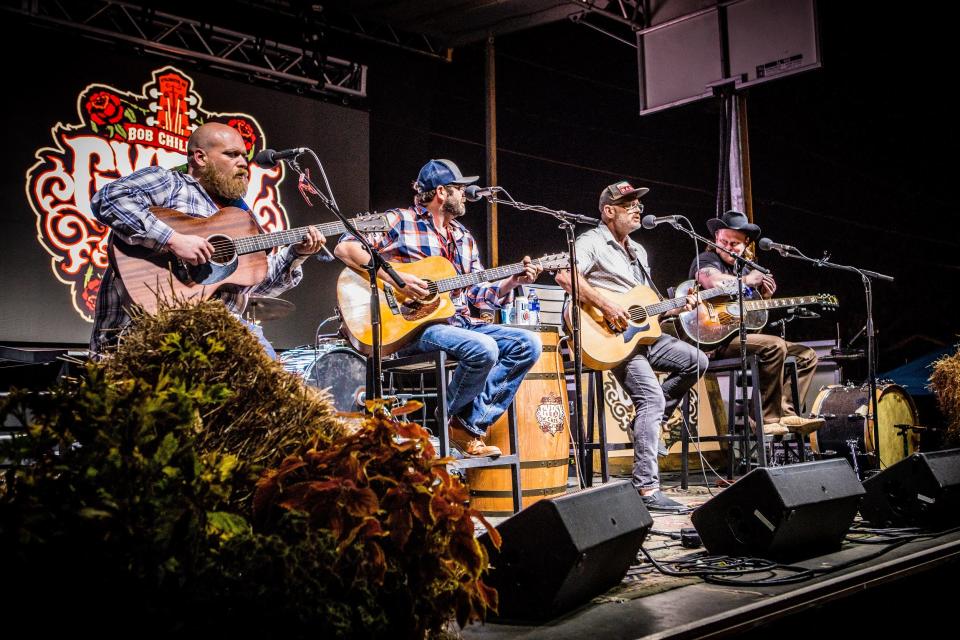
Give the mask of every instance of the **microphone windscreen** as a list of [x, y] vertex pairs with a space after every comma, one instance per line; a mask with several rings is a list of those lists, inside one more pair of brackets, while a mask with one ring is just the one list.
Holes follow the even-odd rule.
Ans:
[[274, 167], [278, 162], [275, 156], [276, 152], [272, 149], [265, 148], [258, 152], [254, 157], [253, 162], [262, 167], [268, 169]]
[[768, 238], [762, 238], [758, 241], [758, 245], [761, 250], [770, 250], [772, 246], [773, 242]]
[[474, 185], [469, 185], [465, 188], [464, 193], [466, 200], [473, 202], [479, 201], [483, 198], [479, 193], [481, 187]]
[[656, 217], [651, 214], [643, 217], [641, 222], [644, 229], [652, 229], [656, 227]]

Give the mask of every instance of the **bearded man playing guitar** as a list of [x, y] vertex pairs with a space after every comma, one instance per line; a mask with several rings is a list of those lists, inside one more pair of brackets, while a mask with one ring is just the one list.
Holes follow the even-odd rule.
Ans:
[[[538, 336], [530, 331], [481, 322], [471, 317], [467, 303], [482, 309], [496, 309], [511, 301], [517, 285], [533, 283], [543, 269], [526, 256], [515, 274], [493, 283], [481, 282], [461, 290], [452, 299], [457, 312], [444, 322], [431, 324], [423, 329], [412, 342], [398, 352], [403, 355], [441, 350], [456, 358], [459, 363], [447, 388], [450, 442], [467, 457], [492, 457], [501, 455], [501, 449], [483, 442], [487, 431], [510, 405], [524, 377], [540, 356], [542, 347]], [[416, 193], [413, 207], [386, 211], [389, 232], [371, 235], [371, 246], [390, 262], [410, 263], [441, 256], [450, 262], [459, 275], [483, 271], [477, 241], [458, 219], [466, 213], [464, 188], [477, 180], [479, 176], [463, 176], [456, 164], [449, 160], [436, 159], [423, 166], [413, 186]], [[335, 255], [352, 269], [360, 270], [371, 258], [355, 238], [345, 234], [335, 249]], [[429, 300], [437, 294], [429, 289], [430, 283], [414, 273], [396, 269], [406, 286], [397, 293], [415, 300]], [[381, 274], [383, 282], [391, 282], [389, 276]]]
[[[647, 508], [651, 510], [672, 511], [682, 508], [682, 504], [667, 497], [660, 490], [657, 458], [662, 428], [684, 395], [695, 383], [708, 366], [706, 355], [690, 345], [664, 333], [650, 343], [639, 343], [613, 370], [614, 375], [629, 395], [636, 410], [636, 415], [630, 426], [633, 435], [634, 455], [632, 482], [640, 493]], [[613, 300], [612, 294], [626, 293], [640, 286], [656, 289], [652, 282], [645, 249], [628, 235], [640, 228], [643, 207], [639, 200], [649, 189], [635, 188], [624, 180], [604, 188], [600, 195], [601, 225], [580, 235], [576, 244], [580, 304], [599, 311], [609, 330], [611, 340], [616, 342], [619, 336], [629, 340], [629, 333], [638, 324], [636, 315]], [[696, 299], [691, 296], [661, 316], [668, 317], [696, 306]], [[570, 271], [559, 271], [556, 280], [566, 291], [571, 292]], [[653, 370], [668, 372], [662, 386]]]
[[[177, 232], [153, 213], [151, 207], [174, 209], [194, 218], [210, 218], [227, 206], [250, 210], [243, 200], [250, 179], [244, 141], [236, 129], [220, 123], [207, 123], [194, 130], [187, 143], [187, 173], [155, 166], [144, 168], [110, 183], [97, 192], [91, 202], [92, 211], [97, 220], [106, 225], [128, 245], [138, 245], [159, 253], [168, 252], [189, 265], [205, 265], [216, 252], [208, 238]], [[269, 255], [266, 276], [255, 286], [224, 288], [216, 294], [230, 312], [240, 317], [246, 306], [249, 295], [274, 296], [297, 285], [303, 276], [301, 265], [308, 256], [319, 251], [325, 242], [325, 237], [315, 228], [307, 227], [301, 242]], [[101, 354], [118, 340], [120, 331], [131, 320], [124, 306], [126, 296], [121, 279], [112, 264], [105, 271], [97, 302], [90, 348], [94, 354]], [[257, 325], [245, 322], [272, 358], [276, 355]]]
[[[793, 406], [792, 395], [786, 387], [790, 380], [783, 374], [786, 356], [793, 356], [796, 361], [799, 397], [802, 401], [810, 386], [818, 361], [814, 350], [803, 345], [788, 342], [777, 336], [750, 332], [746, 339], [746, 352], [759, 355], [759, 375], [765, 435], [781, 435], [791, 431], [806, 434], [823, 426], [825, 420], [818, 418], [804, 418], [798, 415], [799, 408]], [[744, 214], [729, 210], [722, 217], [708, 220], [707, 226], [719, 246], [737, 255], [743, 255], [750, 243], [755, 242], [761, 233], [760, 227], [749, 222]], [[700, 254], [691, 265], [689, 274], [702, 288], [712, 288], [734, 279], [734, 258], [725, 253], [709, 250]], [[748, 269], [743, 276], [744, 285], [751, 288], [759, 297], [770, 298], [776, 290], [776, 282], [772, 276]], [[740, 357], [740, 337], [735, 333], [716, 350], [717, 357]]]

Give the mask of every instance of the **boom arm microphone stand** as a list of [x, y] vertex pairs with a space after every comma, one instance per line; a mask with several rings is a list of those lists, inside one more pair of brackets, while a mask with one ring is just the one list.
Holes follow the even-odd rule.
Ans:
[[[740, 392], [744, 417], [745, 433], [749, 428], [749, 415], [747, 393], [747, 364], [746, 341], [747, 336], [745, 322], [743, 274], [744, 268], [748, 267], [753, 270], [758, 271], [766, 275], [770, 274], [769, 270], [749, 259], [725, 249], [714, 242], [696, 233], [693, 229], [692, 223], [683, 216], [677, 216], [663, 221], [695, 240], [713, 248], [717, 252], [730, 256], [734, 261], [734, 269], [737, 281], [737, 295], [739, 316], [738, 329], [740, 365]], [[757, 457], [758, 465], [762, 467], [766, 466], [766, 453], [762, 438], [763, 428], [762, 422], [756, 426], [757, 432]], [[749, 466], [747, 445], [743, 444], [743, 462]], [[680, 218], [690, 225], [689, 229], [679, 223]]]
[[[491, 202], [508, 205], [522, 211], [534, 211], [553, 216], [560, 221], [559, 228], [565, 231], [571, 268], [571, 292], [572, 304], [570, 308], [571, 316], [572, 350], [574, 358], [575, 417], [576, 445], [578, 460], [582, 462], [586, 457], [585, 440], [585, 433], [582, 416], [582, 361], [579, 292], [574, 228], [577, 223], [598, 226], [599, 219], [536, 205], [531, 205], [516, 201], [505, 189], [496, 187], [487, 195], [482, 196]], [[496, 197], [495, 192], [505, 193], [506, 199]], [[586, 481], [580, 478], [581, 485]]]
[[311, 149], [304, 149], [314, 160], [321, 172], [327, 192], [323, 192], [313, 183], [308, 174], [299, 164], [299, 154], [293, 157], [284, 159], [300, 177], [301, 182], [307, 184], [325, 207], [333, 213], [341, 221], [348, 232], [361, 243], [372, 259], [362, 268], [367, 272], [371, 287], [370, 301], [372, 341], [370, 361], [370, 387], [367, 391], [367, 397], [373, 399], [383, 398], [382, 379], [381, 333], [381, 323], [377, 274], [381, 267], [400, 289], [404, 288], [405, 284], [388, 262], [374, 250], [365, 237], [356, 230], [349, 219], [341, 213], [333, 195], [326, 174], [318, 157]]
[[856, 273], [860, 276], [865, 290], [867, 350], [869, 409], [867, 420], [868, 425], [873, 421], [874, 452], [879, 467], [881, 458], [879, 433], [877, 386], [875, 331], [872, 310], [873, 304], [872, 283], [874, 279], [893, 283], [894, 277], [873, 271], [829, 262], [831, 256], [824, 251], [824, 258], [814, 259], [807, 256], [794, 247], [788, 247], [777, 251], [784, 257], [802, 260], [810, 263], [817, 267], [829, 268]]

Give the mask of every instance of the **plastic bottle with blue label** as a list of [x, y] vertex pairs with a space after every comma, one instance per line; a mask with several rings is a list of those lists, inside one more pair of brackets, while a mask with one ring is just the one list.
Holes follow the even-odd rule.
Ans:
[[540, 322], [540, 301], [534, 288], [529, 288], [528, 297], [529, 319], [528, 324], [532, 325], [539, 326]]

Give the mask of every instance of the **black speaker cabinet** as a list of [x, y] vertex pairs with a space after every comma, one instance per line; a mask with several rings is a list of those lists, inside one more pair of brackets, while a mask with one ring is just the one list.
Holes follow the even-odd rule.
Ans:
[[960, 448], [926, 453], [917, 453], [907, 457], [870, 478], [863, 483], [866, 493], [860, 508], [863, 519], [878, 527], [893, 526], [914, 526], [932, 529], [948, 528], [960, 524]]
[[636, 489], [628, 482], [615, 482], [556, 498], [541, 500], [504, 521], [496, 528], [502, 538], [501, 550], [494, 549], [487, 533], [479, 539], [489, 552], [492, 569], [486, 582], [499, 591], [499, 619], [520, 621], [550, 619], [619, 584], [630, 566], [636, 563], [636, 555], [653, 522]]
[[759, 557], [777, 560], [795, 560], [837, 550], [853, 521], [864, 489], [849, 464], [841, 458], [772, 468], [756, 468], [692, 513], [692, 521], [708, 551], [713, 554]]

